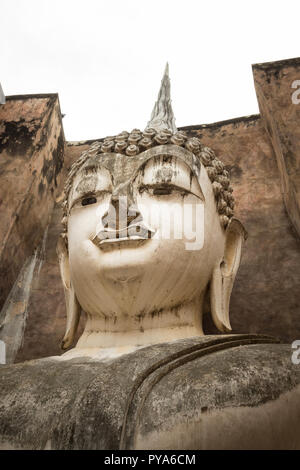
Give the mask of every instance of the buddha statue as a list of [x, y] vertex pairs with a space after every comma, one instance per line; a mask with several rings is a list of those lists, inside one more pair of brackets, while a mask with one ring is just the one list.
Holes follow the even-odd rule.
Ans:
[[[67, 351], [60, 356], [0, 367], [0, 448], [45, 449], [300, 449], [300, 369], [291, 362], [291, 347], [265, 335], [230, 334], [229, 304], [246, 234], [244, 227], [234, 216], [234, 200], [228, 172], [213, 151], [176, 128], [171, 104], [169, 75], [166, 69], [150, 121], [143, 132], [136, 129], [93, 143], [73, 165], [66, 181], [63, 208], [63, 232], [58, 241], [57, 249], [67, 311], [67, 325], [61, 348]], [[209, 310], [220, 335], [204, 335], [202, 325], [203, 312]], [[75, 347], [74, 341], [82, 310], [87, 315], [84, 331]]]

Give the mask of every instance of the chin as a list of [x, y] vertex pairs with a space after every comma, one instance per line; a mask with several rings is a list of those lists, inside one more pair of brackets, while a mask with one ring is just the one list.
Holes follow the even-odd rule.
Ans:
[[139, 265], [135, 263], [121, 263], [117, 264], [113, 263], [108, 264], [101, 267], [101, 271], [99, 274], [102, 281], [106, 280], [111, 281], [115, 284], [118, 283], [125, 283], [132, 282], [137, 280], [143, 276], [144, 272], [143, 266]]
[[149, 246], [151, 241], [147, 240], [145, 244], [135, 245], [134, 248], [124, 242], [119, 243], [115, 242], [106, 246], [101, 252], [99, 258], [100, 271], [98, 268], [98, 276], [105, 279], [111, 280], [115, 282], [125, 282], [133, 281], [143, 276], [144, 273], [152, 258], [153, 258], [154, 250]]

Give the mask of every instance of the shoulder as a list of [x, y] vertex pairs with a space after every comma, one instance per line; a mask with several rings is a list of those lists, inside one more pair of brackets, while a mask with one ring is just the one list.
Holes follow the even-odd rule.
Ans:
[[139, 397], [141, 410], [135, 413], [134, 436], [130, 444], [137, 447], [162, 448], [194, 448], [198, 449], [221, 448], [299, 448], [300, 418], [300, 367], [292, 363], [292, 350], [290, 345], [259, 342], [234, 344], [235, 339], [233, 335], [230, 341], [219, 348], [208, 345], [205, 349], [187, 357], [177, 364], [160, 371], [145, 383]]

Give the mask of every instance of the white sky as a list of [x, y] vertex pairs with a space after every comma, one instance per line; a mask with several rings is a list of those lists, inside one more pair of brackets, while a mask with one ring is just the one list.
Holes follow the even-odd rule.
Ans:
[[246, 2], [239, 0], [79, 0], [0, 0], [0, 81], [6, 95], [59, 92], [61, 111], [67, 115], [63, 121], [67, 140], [80, 140], [98, 138], [134, 128], [144, 128], [149, 119], [158, 91], [166, 61], [170, 64], [172, 101], [178, 127], [228, 119], [258, 112], [250, 64], [300, 56], [300, 0], [253, 0]]

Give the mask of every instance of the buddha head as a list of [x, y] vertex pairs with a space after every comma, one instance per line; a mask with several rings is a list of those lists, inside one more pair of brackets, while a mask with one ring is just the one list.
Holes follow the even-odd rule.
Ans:
[[66, 182], [63, 206], [64, 214], [63, 220], [64, 230], [58, 242], [58, 252], [61, 275], [65, 292], [67, 315], [67, 330], [61, 346], [65, 349], [72, 345], [82, 309], [87, 315], [85, 330], [75, 348], [83, 349], [135, 347], [202, 334], [202, 312], [207, 298], [215, 325], [222, 332], [230, 331], [229, 306], [231, 292], [240, 261], [242, 243], [245, 237], [244, 226], [233, 216], [234, 202], [228, 172], [212, 150], [202, 145], [198, 138], [188, 138], [184, 132], [177, 131], [171, 105], [169, 75], [166, 69], [151, 119], [144, 131], [136, 129], [93, 143], [72, 166]]

